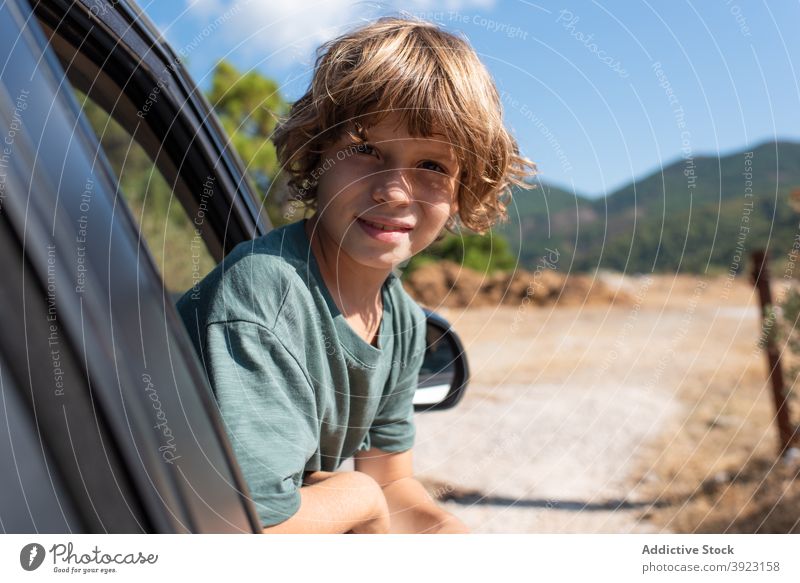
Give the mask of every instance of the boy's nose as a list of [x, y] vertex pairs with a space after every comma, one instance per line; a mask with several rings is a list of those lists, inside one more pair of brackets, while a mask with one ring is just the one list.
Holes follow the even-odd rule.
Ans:
[[384, 171], [376, 174], [372, 190], [373, 199], [378, 203], [387, 203], [395, 205], [402, 205], [409, 204], [413, 198], [410, 184], [402, 169]]

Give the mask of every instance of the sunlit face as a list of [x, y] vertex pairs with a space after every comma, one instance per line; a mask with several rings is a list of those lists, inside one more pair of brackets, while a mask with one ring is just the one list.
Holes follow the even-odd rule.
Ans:
[[461, 170], [453, 149], [443, 137], [420, 138], [411, 136], [396, 114], [390, 114], [379, 123], [366, 128], [367, 142], [358, 146], [347, 133], [325, 150], [318, 168], [317, 207], [314, 228], [315, 234], [328, 249], [332, 243], [351, 260], [366, 267], [388, 270], [429, 246], [442, 230], [448, 219], [457, 209], [458, 176]]

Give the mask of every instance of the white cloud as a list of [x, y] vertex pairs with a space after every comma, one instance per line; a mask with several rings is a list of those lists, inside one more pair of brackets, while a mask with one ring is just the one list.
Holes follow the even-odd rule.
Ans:
[[415, 0], [374, 2], [359, 0], [240, 0], [232, 2], [221, 0], [189, 0], [186, 14], [199, 24], [210, 22], [224, 13], [233, 13], [224, 27], [225, 43], [224, 50], [243, 51], [249, 55], [260, 53], [275, 64], [302, 61], [310, 65], [313, 61], [315, 48], [346, 30], [385, 14], [411, 13], [424, 18], [427, 13], [443, 11], [462, 11], [470, 9], [491, 9], [497, 0]]

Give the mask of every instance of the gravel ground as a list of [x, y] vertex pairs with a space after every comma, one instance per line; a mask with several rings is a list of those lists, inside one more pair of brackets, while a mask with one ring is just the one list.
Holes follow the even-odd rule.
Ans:
[[640, 446], [656, 434], [663, 421], [676, 413], [669, 394], [656, 390], [646, 391], [638, 387], [599, 387], [536, 385], [506, 385], [499, 387], [471, 387], [471, 395], [456, 410], [419, 415], [417, 419], [416, 472], [433, 490], [452, 498], [442, 504], [464, 520], [474, 532], [491, 533], [594, 532], [649, 532], [648, 527], [635, 519], [641, 511], [631, 492], [629, 475], [635, 463]]
[[632, 278], [620, 282], [634, 302], [620, 305], [516, 309], [512, 307], [440, 310], [463, 339], [472, 369], [472, 383], [462, 403], [453, 410], [416, 416], [415, 472], [431, 491], [444, 497], [442, 504], [479, 533], [540, 533], [651, 532], [655, 528], [641, 517], [649, 505], [636, 484], [653, 477], [648, 469], [659, 464], [659, 452], [651, 446], [666, 427], [685, 422], [690, 406], [678, 396], [681, 388], [699, 382], [705, 383], [724, 367], [735, 369], [752, 348], [757, 332], [757, 313], [749, 286], [720, 279], [698, 286], [696, 278]]

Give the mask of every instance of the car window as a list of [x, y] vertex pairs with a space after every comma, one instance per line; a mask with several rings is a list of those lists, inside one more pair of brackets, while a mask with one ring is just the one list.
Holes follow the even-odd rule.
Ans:
[[216, 264], [199, 233], [194, 227], [177, 197], [173, 196], [173, 189], [142, 147], [120, 124], [96, 103], [76, 89], [75, 93], [84, 115], [97, 135], [107, 158], [118, 179], [119, 188], [138, 225], [139, 233], [155, 260], [169, 293], [176, 297], [196, 285]]

